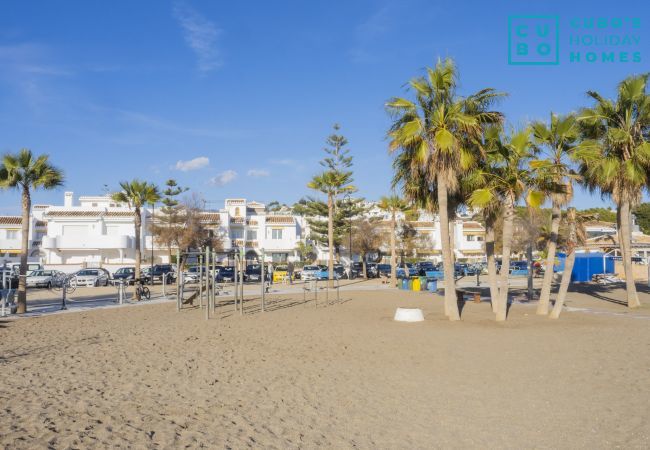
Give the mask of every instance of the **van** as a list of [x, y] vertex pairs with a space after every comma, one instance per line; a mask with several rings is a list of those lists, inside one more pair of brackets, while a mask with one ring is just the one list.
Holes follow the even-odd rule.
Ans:
[[[39, 270], [43, 270], [43, 266], [39, 263], [31, 263], [27, 262], [27, 268], [26, 273], [28, 274], [33, 271]], [[19, 274], [20, 270], [20, 263], [13, 263], [9, 265], [9, 267], [15, 274]]]

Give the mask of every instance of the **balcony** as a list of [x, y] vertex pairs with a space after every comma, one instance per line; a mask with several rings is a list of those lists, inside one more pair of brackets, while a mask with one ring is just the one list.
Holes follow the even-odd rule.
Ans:
[[88, 235], [86, 236], [67, 236], [43, 237], [42, 244], [42, 249], [124, 249], [133, 247], [133, 238], [127, 235]]
[[0, 239], [0, 249], [5, 250], [20, 250], [21, 248], [21, 239]]

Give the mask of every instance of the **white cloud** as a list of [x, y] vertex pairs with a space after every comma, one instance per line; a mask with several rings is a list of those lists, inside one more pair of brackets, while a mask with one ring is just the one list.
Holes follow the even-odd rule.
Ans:
[[270, 175], [269, 171], [265, 169], [252, 169], [248, 170], [247, 175], [253, 177], [266, 177]]
[[237, 172], [233, 170], [227, 170], [220, 173], [214, 177], [210, 179], [210, 184], [217, 186], [223, 186], [235, 180], [238, 176]]
[[217, 69], [222, 65], [221, 57], [217, 42], [218, 38], [222, 31], [214, 24], [188, 5], [183, 3], [178, 3], [174, 8], [174, 16], [178, 21], [182, 28], [185, 41], [198, 58], [198, 68], [203, 74]]
[[189, 160], [185, 161], [181, 160], [177, 161], [176, 166], [175, 164], [175, 169], [185, 172], [200, 169], [209, 165], [209, 158], [202, 156]]

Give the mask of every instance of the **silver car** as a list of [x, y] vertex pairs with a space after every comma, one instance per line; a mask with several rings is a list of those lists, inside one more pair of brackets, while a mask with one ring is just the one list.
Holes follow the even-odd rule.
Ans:
[[322, 269], [318, 266], [314, 265], [307, 265], [309, 266], [304, 266], [301, 272], [301, 280], [308, 281], [317, 280], [318, 278], [318, 274], [321, 270]]
[[109, 283], [110, 275], [108, 271], [102, 268], [96, 268], [92, 269], [83, 269], [77, 272], [74, 277], [77, 286], [107, 286]]
[[54, 281], [55, 277], [61, 273], [59, 271], [49, 270], [34, 270], [27, 275], [26, 279], [26, 283], [27, 287], [47, 287], [48, 289], [52, 288]]

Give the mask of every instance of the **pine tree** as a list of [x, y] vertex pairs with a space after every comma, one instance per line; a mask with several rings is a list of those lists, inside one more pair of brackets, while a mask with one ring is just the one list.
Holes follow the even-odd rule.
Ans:
[[169, 261], [172, 262], [172, 247], [178, 246], [179, 241], [185, 219], [183, 216], [183, 207], [177, 197], [189, 189], [185, 187], [180, 187], [174, 179], [168, 179], [165, 185], [166, 189], [162, 192], [163, 196], [162, 201], [163, 206], [160, 210], [160, 214], [156, 218], [158, 223], [152, 225], [152, 232], [158, 242], [164, 244], [167, 248]]

